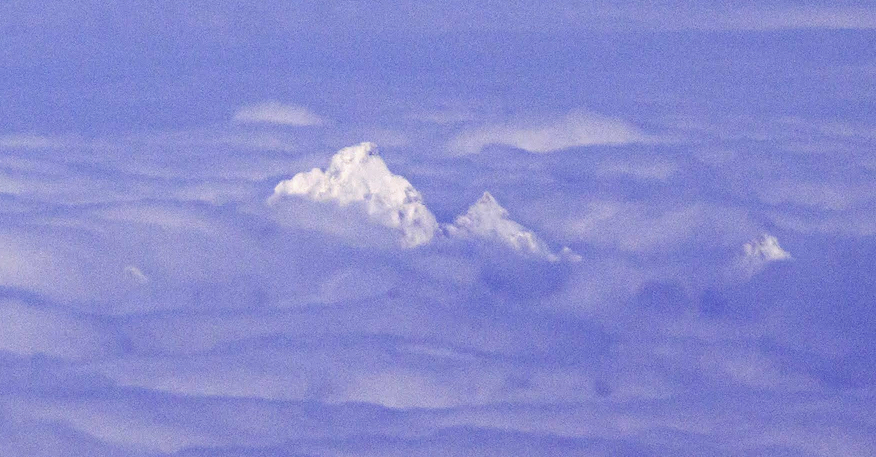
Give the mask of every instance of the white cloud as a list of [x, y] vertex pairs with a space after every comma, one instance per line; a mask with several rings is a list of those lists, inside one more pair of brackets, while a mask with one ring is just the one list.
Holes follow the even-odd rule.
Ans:
[[0, 285], [7, 287], [15, 287], [33, 291], [50, 297], [72, 297], [81, 298], [85, 288], [85, 282], [82, 274], [86, 256], [80, 254], [78, 258], [74, 259], [77, 250], [82, 249], [83, 245], [78, 242], [64, 237], [66, 231], [63, 227], [52, 230], [15, 230], [7, 228], [0, 228], [0, 246], [4, 246], [0, 254]]
[[321, 303], [334, 303], [353, 302], [382, 295], [395, 287], [398, 281], [393, 272], [385, 268], [362, 268], [348, 267], [332, 274], [320, 285], [314, 296], [307, 297], [308, 302]]
[[426, 111], [422, 111], [414, 113], [409, 116], [413, 120], [441, 125], [446, 125], [459, 124], [473, 120], [475, 117], [473, 113], [468, 110], [460, 108], [445, 108]]
[[871, 29], [876, 28], [876, 11], [871, 7], [812, 6], [796, 6], [766, 10], [762, 9], [748, 10], [731, 19], [730, 23], [734, 26], [744, 29], [766, 30], [781, 29], [827, 28], [832, 29]]
[[573, 112], [564, 117], [550, 122], [525, 122], [488, 125], [471, 130], [464, 131], [449, 142], [447, 146], [450, 151], [461, 154], [477, 153], [484, 147], [491, 144], [500, 144], [515, 147], [529, 151], [543, 153], [578, 146], [603, 145], [620, 145], [645, 141], [646, 137], [636, 126], [622, 120], [584, 112]]
[[603, 257], [598, 259], [589, 259], [581, 264], [569, 280], [557, 293], [544, 299], [543, 303], [546, 307], [585, 316], [607, 322], [617, 318], [618, 304], [630, 299], [641, 286], [649, 279], [647, 273], [637, 266], [627, 261]]
[[380, 224], [401, 231], [403, 236], [402, 244], [410, 248], [430, 242], [438, 228], [438, 224], [434, 216], [425, 205], [421, 194], [403, 177], [392, 173], [378, 154], [374, 143], [362, 143], [341, 150], [334, 155], [329, 166], [325, 171], [315, 168], [311, 171], [298, 173], [292, 179], [281, 181], [275, 188], [271, 202], [288, 195], [303, 196], [315, 201], [334, 201], [343, 206], [360, 202], [364, 204], [370, 217]]
[[126, 266], [124, 269], [124, 275], [126, 279], [135, 284], [143, 285], [149, 282], [149, 278], [136, 266]]
[[870, 6], [860, 6], [832, 4], [818, 5], [801, 2], [790, 2], [786, 5], [733, 4], [726, 7], [703, 3], [701, 6], [694, 3], [687, 4], [671, 1], [663, 5], [651, 5], [644, 7], [640, 5], [602, 9], [596, 14], [610, 28], [622, 25], [627, 27], [672, 30], [777, 30], [800, 29], [840, 29], [863, 30], [876, 28], [876, 11]]
[[0, 135], [0, 148], [9, 149], [47, 149], [65, 146], [67, 142], [57, 139], [43, 136], [27, 134], [15, 134], [11, 135]]
[[598, 165], [596, 172], [597, 176], [603, 177], [626, 176], [636, 179], [666, 181], [670, 178], [677, 172], [679, 167], [675, 164], [670, 162], [659, 162], [652, 158], [648, 161], [637, 162], [629, 161], [613, 160], [604, 162]]
[[484, 192], [481, 198], [470, 207], [466, 213], [457, 217], [452, 225], [447, 226], [448, 233], [452, 236], [469, 237], [473, 236], [497, 241], [519, 252], [530, 254], [553, 261], [563, 258], [575, 261], [582, 259], [568, 248], [563, 248], [559, 254], [553, 253], [546, 243], [539, 238], [536, 234], [518, 223], [510, 219], [508, 211], [499, 204], [489, 192]]
[[787, 391], [795, 391], [811, 390], [814, 385], [813, 381], [805, 376], [794, 373], [790, 374], [783, 371], [776, 361], [757, 351], [736, 349], [719, 352], [707, 352], [701, 355], [700, 362], [704, 372], [712, 372], [714, 376], [740, 384], [762, 389], [767, 388], [781, 388]]
[[139, 409], [107, 399], [91, 400], [84, 398], [61, 398], [57, 399], [29, 399], [25, 402], [20, 401], [12, 402], [8, 405], [16, 415], [45, 423], [62, 424], [70, 429], [86, 434], [91, 441], [107, 445], [123, 447], [129, 455], [160, 455], [157, 451], [168, 453], [176, 451], [188, 446], [220, 445], [223, 439], [218, 432], [210, 432], [206, 430], [195, 430], [185, 424], [175, 424], [169, 420], [157, 422]]
[[181, 233], [215, 234], [221, 230], [216, 222], [193, 211], [191, 207], [169, 205], [165, 204], [145, 204], [138, 202], [128, 204], [120, 204], [97, 209], [91, 214], [105, 221], [120, 223], [127, 223], [154, 226], [169, 231], [175, 231]]
[[84, 359], [105, 353], [110, 340], [88, 321], [54, 310], [31, 306], [16, 300], [0, 299], [0, 350], [22, 355], [42, 354], [69, 359]]
[[841, 234], [845, 236], [861, 236], [866, 237], [876, 234], [876, 213], [871, 209], [861, 209], [838, 214], [826, 214], [804, 215], [787, 212], [776, 212], [769, 217], [777, 225], [783, 228], [806, 234]]
[[768, 182], [756, 189], [757, 195], [765, 202], [772, 205], [780, 205], [784, 203], [807, 206], [836, 211], [843, 211], [868, 205], [874, 201], [874, 191], [876, 187], [873, 182], [859, 181], [845, 177], [841, 180], [830, 180], [822, 177], [817, 180], [802, 180], [796, 177], [783, 177]]
[[[551, 222], [545, 225], [555, 236], [582, 241], [606, 248], [645, 255], [661, 255], [669, 253], [676, 255], [683, 252], [693, 252], [717, 246], [735, 246], [746, 239], [749, 233], [759, 227], [744, 209], [736, 207], [703, 203], [667, 204], [663, 202], [642, 203], [617, 200], [594, 199], [588, 202], [579, 202], [574, 206], [563, 208], [561, 200], [557, 215], [545, 217]], [[557, 206], [557, 201], [546, 201], [544, 205]], [[696, 250], [691, 250], [691, 246], [697, 246]]]
[[270, 101], [242, 107], [234, 114], [234, 121], [245, 123], [262, 123], [277, 124], [293, 126], [315, 126], [323, 124], [326, 122], [323, 118], [303, 107], [295, 105], [285, 105], [275, 101]]

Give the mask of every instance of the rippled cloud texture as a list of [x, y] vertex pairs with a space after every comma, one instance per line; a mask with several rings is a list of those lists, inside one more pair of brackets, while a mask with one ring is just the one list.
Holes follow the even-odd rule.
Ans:
[[876, 68], [872, 5], [862, 2], [743, 2], [718, 9], [675, 0], [633, 7], [605, 2], [423, 5], [392, 2], [275, 2], [260, 6], [228, 1], [160, 7], [57, 1], [39, 7], [16, 1], [1, 6], [0, 151], [0, 456], [497, 456], [514, 455], [675, 456], [743, 455], [860, 456], [876, 454], [876, 307], [876, 95], [871, 84]]

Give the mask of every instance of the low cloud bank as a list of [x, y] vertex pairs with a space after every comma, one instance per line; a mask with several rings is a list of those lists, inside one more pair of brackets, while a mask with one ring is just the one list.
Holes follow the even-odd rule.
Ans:
[[449, 151], [459, 154], [475, 154], [489, 144], [499, 144], [518, 148], [537, 153], [545, 153], [572, 147], [599, 145], [620, 145], [641, 142], [646, 139], [646, 135], [633, 125], [623, 120], [582, 112], [574, 112], [559, 119], [548, 122], [512, 122], [501, 124], [491, 124], [464, 131], [451, 140], [447, 145]]

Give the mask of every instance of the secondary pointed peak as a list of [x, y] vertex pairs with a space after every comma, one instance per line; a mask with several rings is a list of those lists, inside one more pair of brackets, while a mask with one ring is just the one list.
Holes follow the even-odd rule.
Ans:
[[468, 208], [466, 215], [467, 216], [472, 219], [480, 219], [484, 218], [495, 219], [504, 219], [509, 217], [508, 211], [498, 203], [498, 201], [486, 190], [479, 199]]
[[544, 241], [539, 238], [535, 233], [511, 219], [509, 214], [487, 190], [479, 199], [468, 208], [467, 212], [457, 217], [452, 225], [448, 226], [447, 230], [451, 236], [476, 237], [495, 240], [508, 246], [516, 251], [536, 256], [552, 261], [557, 261], [563, 259], [573, 261], [580, 260], [580, 257], [567, 248], [559, 255], [553, 253]]

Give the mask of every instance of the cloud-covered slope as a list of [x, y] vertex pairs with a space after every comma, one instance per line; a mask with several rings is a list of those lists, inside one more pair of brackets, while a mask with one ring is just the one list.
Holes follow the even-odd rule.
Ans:
[[403, 177], [392, 173], [377, 152], [376, 146], [372, 143], [362, 143], [341, 150], [332, 158], [329, 166], [325, 171], [315, 168], [311, 171], [298, 173], [292, 179], [281, 181], [275, 188], [271, 201], [286, 195], [303, 196], [315, 201], [334, 201], [343, 206], [358, 202], [364, 203], [370, 217], [382, 225], [399, 230], [403, 235], [402, 244], [410, 247], [429, 243], [438, 227], [436, 219], [423, 202], [422, 195]]

